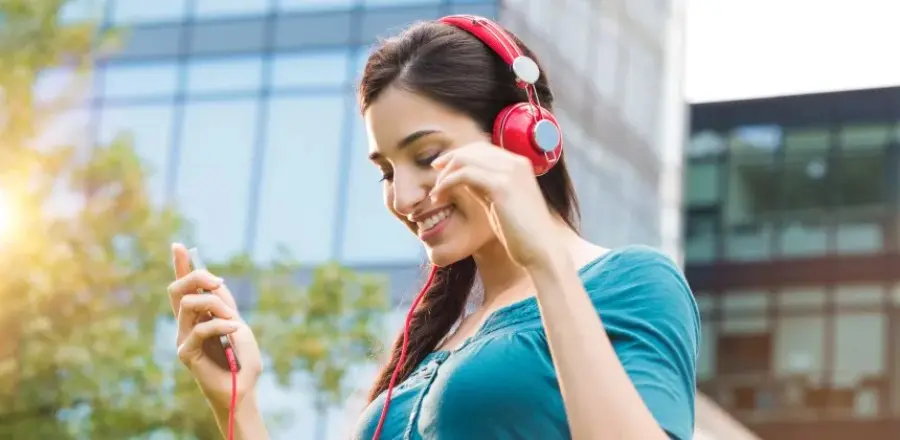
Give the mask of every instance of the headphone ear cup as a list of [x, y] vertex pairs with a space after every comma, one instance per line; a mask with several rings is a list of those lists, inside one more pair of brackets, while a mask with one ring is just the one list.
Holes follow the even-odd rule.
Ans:
[[[493, 143], [507, 150], [525, 157], [529, 159], [533, 165], [535, 174], [539, 176], [549, 171], [558, 161], [560, 157], [563, 143], [560, 128], [554, 116], [546, 109], [538, 108], [541, 114], [541, 118], [535, 118], [534, 108], [529, 102], [521, 102], [506, 107], [500, 111], [495, 119], [492, 136]], [[541, 149], [540, 144], [547, 146], [547, 150]]]

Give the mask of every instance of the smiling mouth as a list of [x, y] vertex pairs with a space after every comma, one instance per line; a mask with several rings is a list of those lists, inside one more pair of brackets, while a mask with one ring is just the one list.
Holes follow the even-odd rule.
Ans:
[[440, 226], [451, 216], [454, 210], [452, 206], [444, 208], [421, 221], [417, 222], [419, 235], [422, 236], [436, 230]]

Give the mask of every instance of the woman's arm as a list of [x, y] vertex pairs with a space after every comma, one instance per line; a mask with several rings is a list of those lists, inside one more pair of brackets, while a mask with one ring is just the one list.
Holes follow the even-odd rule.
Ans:
[[[252, 392], [245, 397], [236, 410], [234, 430], [235, 440], [267, 440], [270, 438], [262, 416], [258, 406], [255, 392]], [[228, 408], [213, 408], [214, 415], [223, 438], [227, 438], [229, 417], [229, 413]]]
[[[635, 350], [644, 349], [643, 360], [630, 364], [635, 370], [626, 370], [616, 353], [598, 314], [597, 309], [586, 291], [577, 269], [565, 251], [552, 255], [547, 255], [528, 269], [536, 288], [538, 301], [552, 357], [557, 372], [573, 439], [668, 440], [669, 436], [657, 421], [667, 405], [689, 405], [688, 397], [681, 400], [669, 396], [693, 391], [681, 391], [694, 385], [685, 383], [676, 390], [668, 389], [668, 379], [686, 376], [675, 367], [677, 359], [664, 359], [668, 354], [652, 346], [652, 340], [667, 342], [673, 339], [690, 339], [657, 337], [655, 323], [643, 322], [640, 338], [644, 341], [635, 344]], [[673, 308], [681, 308], [662, 318], [661, 327], [687, 329], [679, 325], [669, 325], [685, 307], [678, 306], [688, 302], [677, 298]], [[644, 296], [641, 286], [657, 290], [663, 286], [663, 282], [636, 283], [625, 294], [629, 296]], [[641, 297], [632, 300], [641, 307], [669, 307], [654, 300], [659, 298]], [[646, 270], [623, 267], [629, 277], [639, 278], [646, 275]], [[644, 399], [664, 396], [665, 402], [654, 402], [655, 415]], [[654, 297], [664, 298], [674, 289], [669, 289]], [[680, 420], [675, 423], [692, 425], [691, 421]], [[634, 384], [637, 377], [641, 382], [641, 390]], [[685, 419], [678, 411], [676, 418]]]

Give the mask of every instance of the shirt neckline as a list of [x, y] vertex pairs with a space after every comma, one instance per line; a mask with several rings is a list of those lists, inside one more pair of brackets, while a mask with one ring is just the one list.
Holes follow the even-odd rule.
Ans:
[[[466, 348], [471, 342], [491, 333], [518, 323], [535, 318], [539, 318], [539, 310], [536, 296], [533, 295], [500, 308], [489, 315], [482, 326], [477, 330], [475, 334], [465, 339], [460, 346], [452, 350], [436, 350], [432, 352], [424, 359], [423, 363], [436, 358], [443, 360], [452, 354]], [[611, 256], [616, 250], [610, 249], [581, 267], [578, 271], [578, 275], [582, 277], [591, 269]]]

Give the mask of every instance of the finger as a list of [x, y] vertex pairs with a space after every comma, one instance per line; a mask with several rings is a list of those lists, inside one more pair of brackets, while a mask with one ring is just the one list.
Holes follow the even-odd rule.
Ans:
[[212, 337], [217, 337], [223, 335], [229, 335], [239, 330], [243, 326], [242, 322], [216, 318], [211, 320], [203, 322], [193, 327], [183, 342], [179, 342], [178, 352], [178, 356], [184, 363], [190, 367], [190, 363], [194, 360], [199, 358], [202, 351], [203, 341]]
[[432, 166], [437, 169], [443, 169], [449, 166], [453, 162], [464, 164], [475, 165], [497, 170], [502, 169], [502, 164], [511, 153], [501, 148], [489, 143], [480, 142], [458, 148], [441, 155], [432, 162]]
[[191, 271], [190, 258], [189, 253], [185, 246], [179, 243], [173, 243], [172, 245], [173, 263], [176, 279], [179, 279], [188, 275]]
[[218, 290], [223, 284], [223, 280], [204, 270], [198, 270], [188, 273], [187, 275], [173, 281], [167, 288], [173, 312], [177, 315], [179, 304], [183, 296], [196, 293], [200, 290], [213, 291]]
[[210, 314], [215, 318], [231, 320], [237, 317], [236, 311], [229, 307], [218, 296], [207, 294], [189, 294], [182, 298], [177, 318], [178, 322], [178, 332], [180, 339], [191, 333], [192, 329], [201, 319], [206, 320], [205, 318]]
[[469, 188], [483, 202], [496, 199], [500, 189], [497, 174], [484, 169], [472, 166], [453, 166], [452, 169], [447, 170], [446, 174], [439, 176], [432, 190], [432, 197], [438, 200], [442, 200], [446, 198], [453, 189], [463, 185]]

